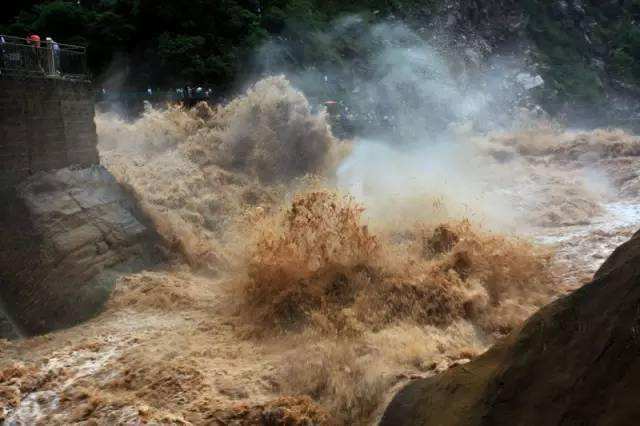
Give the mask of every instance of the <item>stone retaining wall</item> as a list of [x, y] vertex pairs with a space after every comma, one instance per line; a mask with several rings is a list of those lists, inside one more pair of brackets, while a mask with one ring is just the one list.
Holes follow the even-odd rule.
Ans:
[[72, 165], [87, 166], [98, 163], [97, 140], [94, 121], [94, 95], [90, 83], [50, 78], [30, 79], [11, 78], [0, 76], [0, 190], [14, 186], [25, 178], [37, 172], [58, 169]]

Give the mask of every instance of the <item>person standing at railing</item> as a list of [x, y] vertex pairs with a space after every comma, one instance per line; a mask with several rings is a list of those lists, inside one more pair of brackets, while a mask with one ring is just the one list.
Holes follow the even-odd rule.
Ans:
[[5, 43], [6, 43], [5, 39], [3, 35], [0, 35], [0, 74], [2, 74], [2, 69], [4, 69], [6, 65], [5, 62], [5, 54], [6, 56], [5, 47]]
[[27, 43], [32, 46], [32, 54], [33, 60], [32, 58], [33, 66], [30, 68], [44, 72], [44, 68], [42, 67], [40, 51], [41, 41], [40, 37], [36, 34], [29, 33], [26, 39]]
[[53, 41], [51, 37], [46, 37], [47, 59], [47, 66], [48, 74], [54, 76], [59, 75], [60, 48], [57, 42]]
[[54, 68], [56, 75], [60, 75], [61, 73], [60, 64], [61, 50], [59, 44], [54, 41], [53, 44], [52, 48], [53, 52]]
[[34, 47], [39, 48], [41, 47], [41, 40], [39, 35], [30, 33], [29, 34], [27, 38], [27, 43], [32, 44]]

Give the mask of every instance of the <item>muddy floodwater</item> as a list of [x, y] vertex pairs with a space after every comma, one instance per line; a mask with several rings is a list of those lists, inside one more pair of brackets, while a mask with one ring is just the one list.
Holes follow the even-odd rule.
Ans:
[[527, 123], [511, 129], [479, 134], [461, 125], [443, 139], [409, 147], [368, 140], [341, 141], [334, 137], [324, 115], [312, 113], [306, 98], [283, 78], [267, 78], [224, 107], [151, 110], [131, 124], [108, 114], [96, 116], [101, 162], [133, 196], [163, 240], [168, 261], [150, 270], [120, 277], [104, 311], [84, 324], [49, 334], [0, 343], [0, 408], [7, 424], [130, 423], [225, 424], [278, 421], [350, 424], [373, 424], [395, 388], [413, 378], [429, 376], [476, 357], [524, 321], [540, 307], [587, 282], [611, 250], [630, 237], [640, 223], [640, 138], [615, 129], [588, 131], [562, 129], [546, 123]]

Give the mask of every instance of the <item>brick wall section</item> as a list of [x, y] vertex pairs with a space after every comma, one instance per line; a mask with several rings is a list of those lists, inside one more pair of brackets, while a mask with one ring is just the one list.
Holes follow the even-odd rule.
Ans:
[[77, 82], [58, 79], [20, 79], [0, 76], [0, 190], [13, 186], [28, 176], [42, 170], [52, 170], [72, 165], [87, 166], [99, 163], [97, 148], [97, 139], [94, 121], [94, 95], [90, 84], [85, 82]]

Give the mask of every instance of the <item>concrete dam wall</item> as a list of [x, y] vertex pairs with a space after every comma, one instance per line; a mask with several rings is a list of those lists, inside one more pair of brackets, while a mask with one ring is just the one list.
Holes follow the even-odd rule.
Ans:
[[90, 83], [50, 78], [17, 79], [0, 77], [0, 242], [0, 339], [45, 332], [74, 324], [90, 317], [102, 308], [119, 273], [145, 268], [157, 261], [155, 246], [157, 239], [137, 210], [135, 203], [99, 162], [94, 116], [94, 99]]

